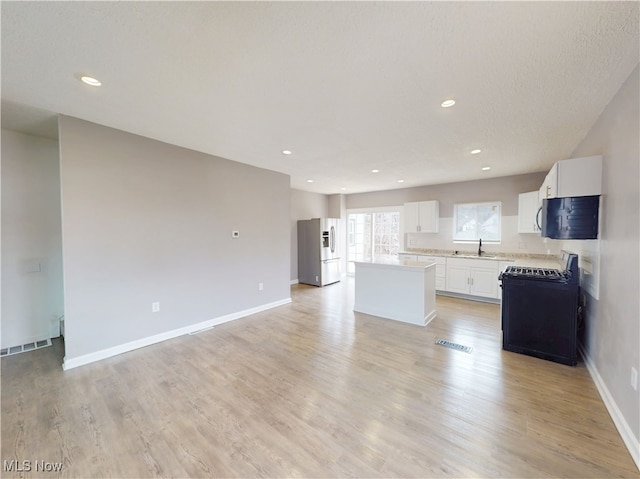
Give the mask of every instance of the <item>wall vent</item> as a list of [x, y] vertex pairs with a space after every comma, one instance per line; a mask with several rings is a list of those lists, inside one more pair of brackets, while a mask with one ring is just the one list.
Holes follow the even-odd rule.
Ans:
[[0, 349], [0, 357], [4, 357], [34, 350], [50, 346], [53, 344], [50, 339], [26, 343], [22, 345], [6, 348]]

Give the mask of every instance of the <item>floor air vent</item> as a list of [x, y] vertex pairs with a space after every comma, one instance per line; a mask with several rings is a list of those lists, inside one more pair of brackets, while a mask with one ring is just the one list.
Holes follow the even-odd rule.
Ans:
[[52, 344], [50, 339], [43, 340], [34, 342], [30, 342], [23, 345], [0, 349], [0, 357], [3, 357], [17, 354], [29, 351], [46, 347], [51, 346]]
[[466, 346], [446, 340], [442, 339], [437, 339], [435, 342], [436, 344], [467, 353], [471, 353], [472, 351], [472, 347]]

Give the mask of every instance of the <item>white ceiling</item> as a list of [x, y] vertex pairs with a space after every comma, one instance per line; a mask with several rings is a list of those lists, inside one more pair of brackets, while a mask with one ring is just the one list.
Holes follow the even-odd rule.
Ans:
[[[51, 113], [61, 113], [229, 159], [287, 173], [294, 188], [328, 194], [361, 192], [543, 171], [556, 161], [568, 157], [639, 61], [639, 2], [106, 2], [2, 2], [2, 126], [52, 136], [56, 130]], [[102, 80], [103, 86], [95, 89], [77, 80], [79, 73], [88, 73]], [[446, 110], [439, 104], [452, 97], [458, 103]], [[476, 156], [469, 153], [474, 147], [484, 150]], [[291, 156], [282, 155], [283, 148], [294, 151]]]

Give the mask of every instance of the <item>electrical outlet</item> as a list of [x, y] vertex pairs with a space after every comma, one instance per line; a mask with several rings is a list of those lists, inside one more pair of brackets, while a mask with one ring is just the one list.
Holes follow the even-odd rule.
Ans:
[[631, 385], [634, 390], [637, 390], [638, 380], [638, 374], [637, 370], [633, 367], [631, 369]]
[[153, 302], [152, 305], [152, 312], [159, 312], [160, 310], [160, 303], [158, 302]]
[[264, 286], [262, 282], [258, 284], [258, 289], [259, 291], [263, 291], [264, 287]]

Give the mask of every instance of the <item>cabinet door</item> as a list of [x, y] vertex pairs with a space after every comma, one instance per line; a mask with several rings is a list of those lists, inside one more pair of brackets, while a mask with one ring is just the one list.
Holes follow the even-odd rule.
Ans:
[[438, 233], [439, 213], [439, 202], [434, 200], [435, 201], [428, 201], [420, 202], [419, 207], [419, 218], [420, 232], [427, 233]]
[[575, 158], [557, 162], [557, 191], [555, 197], [565, 197], [596, 196], [601, 194], [602, 188], [602, 156], [591, 156], [593, 157]]
[[469, 268], [455, 265], [446, 266], [446, 280], [445, 278], [446, 291], [454, 292], [462, 294], [469, 294], [470, 287], [469, 274]]
[[498, 274], [495, 268], [471, 268], [470, 271], [471, 282], [470, 287], [470, 294], [478, 296], [494, 298], [498, 298], [498, 287], [497, 280]]
[[538, 211], [538, 198], [539, 194], [538, 190], [533, 192], [525, 193], [519, 195], [518, 222], [518, 233], [539, 233], [540, 231], [536, 222], [536, 218]]
[[404, 203], [404, 233], [413, 233], [420, 232], [419, 213], [419, 202], [413, 202], [409, 203]]

